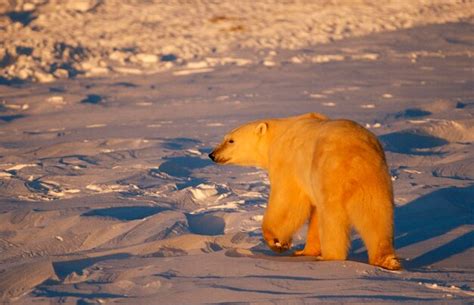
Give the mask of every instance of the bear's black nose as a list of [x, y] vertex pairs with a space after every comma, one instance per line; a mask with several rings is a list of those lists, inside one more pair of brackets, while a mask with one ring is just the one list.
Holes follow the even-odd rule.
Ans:
[[212, 152], [208, 155], [209, 157], [212, 161], [215, 161], [215, 156], [213, 152]]

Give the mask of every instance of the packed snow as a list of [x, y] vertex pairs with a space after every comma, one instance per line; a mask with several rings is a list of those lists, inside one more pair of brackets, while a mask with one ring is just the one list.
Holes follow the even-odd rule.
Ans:
[[[469, 1], [255, 1], [244, 4], [234, 1], [95, 1], [16, 0], [0, 4], [0, 238], [0, 300], [6, 304], [450, 304], [468, 304], [474, 302], [474, 161], [473, 4]], [[271, 252], [263, 241], [260, 228], [270, 187], [266, 173], [259, 169], [215, 165], [206, 155], [231, 129], [254, 119], [289, 116], [309, 112], [320, 112], [332, 118], [349, 118], [375, 132], [385, 147], [395, 192], [395, 247], [405, 269], [394, 273], [367, 264], [367, 252], [358, 234], [353, 235], [349, 260], [328, 262]], [[294, 236], [294, 251], [303, 247], [306, 234], [305, 227]]]

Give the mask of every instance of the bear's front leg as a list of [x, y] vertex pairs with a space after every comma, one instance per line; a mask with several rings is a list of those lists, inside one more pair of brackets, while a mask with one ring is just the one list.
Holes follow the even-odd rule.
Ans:
[[268, 205], [263, 220], [262, 230], [263, 236], [268, 246], [274, 251], [280, 253], [290, 249], [293, 235], [309, 217], [311, 205], [309, 199], [302, 191], [298, 189], [298, 185], [290, 180], [282, 181], [285, 183], [277, 183], [271, 179], [272, 183]]
[[263, 236], [267, 244], [271, 249], [273, 251], [279, 253], [285, 252], [291, 248], [293, 231], [291, 223], [293, 222], [287, 220], [292, 217], [286, 217], [290, 214], [286, 202], [282, 200], [283, 196], [276, 195], [274, 190], [270, 195], [269, 201], [263, 219], [262, 230]]
[[312, 207], [311, 211], [310, 220], [308, 228], [306, 243], [304, 249], [296, 251], [292, 254], [295, 256], [321, 256], [321, 248], [319, 234], [318, 220], [317, 215], [317, 211], [315, 207]]

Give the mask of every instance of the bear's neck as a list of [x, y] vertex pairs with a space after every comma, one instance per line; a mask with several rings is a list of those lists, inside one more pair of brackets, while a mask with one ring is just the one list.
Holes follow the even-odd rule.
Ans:
[[283, 134], [288, 130], [289, 126], [287, 123], [282, 120], [277, 123], [271, 122], [267, 122], [269, 126], [266, 134], [260, 146], [258, 159], [261, 160], [257, 166], [260, 167], [268, 171], [269, 171], [270, 167], [270, 162], [272, 151], [273, 145], [277, 138]]

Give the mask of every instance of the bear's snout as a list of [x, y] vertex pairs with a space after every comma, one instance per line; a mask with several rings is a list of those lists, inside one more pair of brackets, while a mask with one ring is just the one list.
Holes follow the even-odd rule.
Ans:
[[216, 157], [214, 151], [212, 152], [208, 155], [211, 160], [214, 161], [215, 161]]
[[220, 149], [218, 148], [217, 148], [208, 155], [211, 160], [216, 163], [222, 164], [226, 164], [229, 160], [229, 159], [223, 157], [220, 153]]

